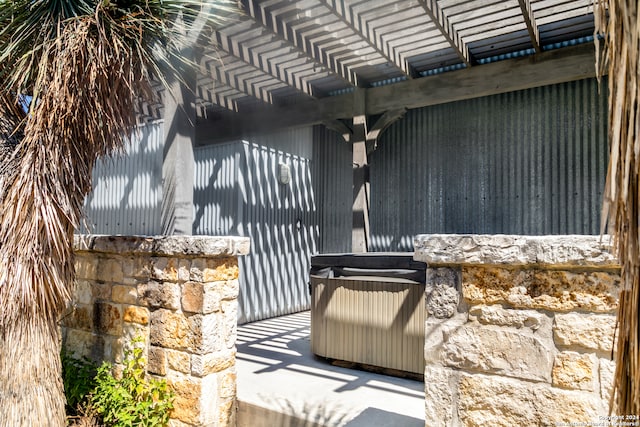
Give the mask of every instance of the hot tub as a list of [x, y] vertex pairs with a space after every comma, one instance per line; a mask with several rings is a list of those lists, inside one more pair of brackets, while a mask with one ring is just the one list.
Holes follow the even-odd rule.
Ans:
[[363, 254], [332, 254], [313, 256], [311, 262], [310, 286], [311, 296], [311, 346], [313, 353], [326, 358], [421, 375], [424, 371], [425, 304], [424, 299], [426, 272], [426, 264], [413, 260], [413, 253], [367, 253]]

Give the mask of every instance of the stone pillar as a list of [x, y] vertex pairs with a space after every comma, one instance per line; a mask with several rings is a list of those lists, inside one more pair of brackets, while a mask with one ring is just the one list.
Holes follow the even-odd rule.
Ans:
[[250, 241], [246, 238], [198, 236], [141, 237], [75, 236], [77, 281], [75, 298], [76, 308], [63, 320], [63, 345], [77, 355], [115, 362], [117, 367], [123, 357], [123, 348], [136, 336], [143, 337], [147, 346], [148, 373], [164, 378], [176, 395], [171, 426], [235, 426], [236, 373], [235, 368], [238, 282], [238, 256], [248, 254]]
[[423, 235], [415, 238], [415, 259], [427, 263], [425, 369], [426, 426], [476, 426], [551, 425], [598, 424], [607, 413], [614, 366], [611, 357], [620, 278], [618, 263], [597, 236], [543, 236]]

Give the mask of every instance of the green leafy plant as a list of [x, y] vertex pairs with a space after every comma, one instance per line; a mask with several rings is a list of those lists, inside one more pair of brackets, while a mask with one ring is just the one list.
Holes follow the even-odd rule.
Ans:
[[136, 338], [133, 342], [133, 348], [125, 351], [124, 367], [121, 378], [117, 378], [112, 374], [113, 366], [105, 361], [98, 369], [96, 377], [96, 387], [91, 396], [90, 401], [91, 408], [102, 420], [106, 426], [124, 426], [136, 427], [153, 426], [166, 426], [169, 421], [169, 416], [173, 406], [173, 394], [164, 380], [146, 378], [145, 361], [142, 348], [136, 344], [143, 340]]
[[63, 382], [66, 400], [66, 412], [68, 415], [75, 416], [87, 405], [89, 395], [96, 385], [95, 377], [97, 372], [97, 364], [91, 360], [85, 357], [77, 358], [67, 351], [63, 350], [61, 354]]

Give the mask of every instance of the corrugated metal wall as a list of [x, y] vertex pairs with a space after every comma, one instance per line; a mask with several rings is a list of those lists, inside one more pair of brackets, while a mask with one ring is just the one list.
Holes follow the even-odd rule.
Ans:
[[96, 163], [93, 173], [93, 190], [85, 200], [86, 227], [81, 231], [106, 234], [138, 234], [149, 235], [160, 234], [162, 186], [163, 132], [163, 122], [155, 122], [140, 127], [126, 148], [127, 154], [110, 159], [105, 159]]
[[[384, 133], [377, 149], [370, 157], [372, 250], [380, 251], [412, 250], [413, 235], [424, 233], [597, 234], [608, 149], [606, 139], [607, 126], [606, 95], [598, 95], [596, 81], [588, 80], [413, 110]], [[352, 147], [322, 125], [264, 135], [247, 141], [196, 148], [196, 174], [194, 190], [194, 234], [249, 236], [252, 240], [251, 255], [242, 258], [240, 322], [251, 321], [306, 309], [309, 303], [307, 288], [310, 255], [314, 253], [346, 252], [351, 251]], [[162, 122], [142, 128], [125, 157], [97, 165], [94, 172], [94, 192], [87, 198], [86, 207], [92, 233], [160, 234], [162, 166]], [[276, 183], [276, 169], [280, 160], [290, 164], [293, 182], [286, 186]]]
[[606, 87], [602, 87], [600, 96], [595, 79], [573, 82], [412, 110], [383, 134], [378, 148], [370, 157], [371, 179], [371, 228], [373, 251], [412, 250], [412, 236], [421, 233], [500, 233], [533, 235], [550, 234], [599, 234], [600, 207], [608, 159]]
[[313, 131], [313, 160], [312, 175], [318, 208], [318, 221], [319, 230], [318, 253], [338, 253], [351, 251], [352, 204], [353, 190], [352, 145], [344, 141], [341, 136], [323, 126], [314, 126]]
[[301, 128], [293, 128], [275, 132], [265, 133], [248, 138], [252, 143], [267, 147], [307, 159], [313, 160], [313, 132], [312, 127], [303, 127]]
[[[239, 308], [239, 321], [243, 323], [308, 309], [309, 297], [307, 285], [311, 254], [317, 252], [318, 229], [316, 221], [316, 204], [311, 175], [310, 160], [249, 142], [237, 142], [198, 148], [195, 152], [196, 162], [196, 177], [194, 197], [195, 211], [194, 234], [225, 235], [236, 235], [250, 237], [252, 246], [250, 254], [240, 259], [241, 266]], [[291, 168], [291, 182], [285, 185], [277, 182], [278, 163], [285, 163]], [[299, 143], [311, 143], [309, 129], [308, 137]], [[288, 136], [298, 138], [298, 133]]]

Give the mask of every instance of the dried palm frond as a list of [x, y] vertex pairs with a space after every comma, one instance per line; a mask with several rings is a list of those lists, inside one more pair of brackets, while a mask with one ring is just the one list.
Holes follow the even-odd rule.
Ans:
[[[137, 123], [135, 110], [139, 97], [150, 98], [153, 93], [149, 84], [151, 74], [168, 85], [167, 79], [179, 79], [181, 70], [190, 65], [183, 55], [193, 41], [192, 27], [205, 27], [214, 23], [211, 18], [230, 9], [225, 3], [188, 0], [92, 1], [30, 0], [0, 1], [0, 197], [0, 358], [0, 426], [33, 425], [64, 425], [64, 398], [61, 387], [57, 320], [70, 298], [74, 278], [73, 233], [79, 224], [85, 195], [90, 191], [92, 168], [97, 158], [121, 149]], [[22, 94], [32, 95], [33, 99], [26, 114], [20, 110]]]
[[614, 390], [611, 406], [612, 411], [621, 414], [640, 414], [640, 334], [638, 318], [640, 305], [640, 108], [639, 76], [640, 43], [640, 17], [638, 13], [638, 2], [634, 0], [597, 0], [595, 6], [596, 31], [604, 38], [602, 52], [598, 51], [598, 68], [600, 77], [608, 71], [609, 95], [609, 130], [610, 158], [605, 189], [602, 216], [602, 231], [608, 230], [614, 237], [614, 246], [622, 266], [622, 283], [617, 320], [616, 372], [614, 378]]

